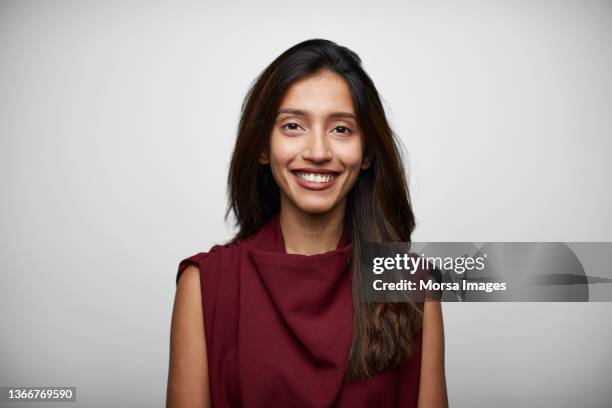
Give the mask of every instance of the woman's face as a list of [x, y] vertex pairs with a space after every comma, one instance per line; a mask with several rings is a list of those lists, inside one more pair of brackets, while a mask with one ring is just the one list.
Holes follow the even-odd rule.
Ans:
[[282, 101], [271, 133], [269, 155], [263, 153], [259, 161], [263, 164], [270, 164], [273, 176], [281, 191], [281, 206], [291, 205], [302, 211], [312, 214], [321, 214], [329, 211], [340, 205], [344, 205], [346, 197], [356, 181], [360, 170], [370, 166], [363, 156], [363, 137], [358, 126], [349, 88], [342, 77], [325, 69], [315, 75], [297, 81], [290, 86]]

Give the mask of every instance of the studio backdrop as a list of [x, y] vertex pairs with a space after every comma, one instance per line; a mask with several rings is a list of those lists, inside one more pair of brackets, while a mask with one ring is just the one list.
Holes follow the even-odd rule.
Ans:
[[[612, 3], [608, 1], [457, 1], [295, 2], [4, 1], [0, 1], [0, 323], [0, 387], [56, 386], [76, 388], [76, 407], [159, 407], [165, 404], [171, 315], [178, 261], [230, 238], [235, 230], [230, 218], [225, 222], [227, 172], [243, 99], [252, 81], [273, 58], [294, 44], [310, 38], [326, 38], [357, 51], [380, 92], [388, 119], [403, 145], [417, 226], [412, 240], [424, 242], [612, 242], [612, 161]], [[606, 407], [611, 403], [612, 349], [611, 302], [444, 302], [446, 374], [450, 407]]]

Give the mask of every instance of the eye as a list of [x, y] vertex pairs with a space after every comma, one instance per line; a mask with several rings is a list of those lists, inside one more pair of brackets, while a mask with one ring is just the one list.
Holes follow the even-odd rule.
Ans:
[[352, 130], [349, 128], [345, 126], [338, 126], [334, 129], [337, 129], [342, 130], [338, 132], [342, 134], [347, 134], [352, 133]]
[[281, 129], [287, 128], [288, 130], [295, 131], [299, 129], [300, 127], [297, 123], [291, 122], [286, 124], [280, 127], [283, 128]]

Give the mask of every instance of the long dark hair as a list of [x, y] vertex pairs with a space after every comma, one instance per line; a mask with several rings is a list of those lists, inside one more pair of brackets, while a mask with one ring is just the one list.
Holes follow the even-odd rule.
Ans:
[[230, 243], [254, 234], [280, 211], [280, 192], [268, 165], [261, 165], [259, 159], [261, 152], [267, 151], [270, 136], [282, 98], [292, 83], [325, 69], [342, 76], [350, 89], [359, 127], [364, 135], [365, 155], [371, 159], [371, 167], [362, 171], [347, 198], [345, 225], [352, 243], [350, 264], [353, 280], [353, 340], [345, 380], [366, 379], [379, 372], [397, 365], [412, 355], [415, 335], [421, 327], [421, 310], [411, 302], [387, 303], [366, 303], [360, 283], [359, 262], [362, 242], [409, 242], [415, 225], [399, 143], [388, 123], [379, 95], [372, 80], [362, 68], [360, 57], [354, 52], [329, 40], [311, 39], [300, 43], [283, 52], [259, 75], [251, 86], [243, 103], [236, 144], [231, 161], [228, 179], [228, 206], [225, 219], [233, 210], [239, 230]]

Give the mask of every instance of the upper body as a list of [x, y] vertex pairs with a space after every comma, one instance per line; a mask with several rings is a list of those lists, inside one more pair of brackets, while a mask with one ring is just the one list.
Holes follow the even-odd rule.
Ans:
[[368, 407], [374, 404], [383, 407], [416, 407], [420, 391], [424, 402], [428, 392], [440, 393], [428, 384], [428, 371], [434, 374], [440, 371], [432, 365], [441, 363], [428, 357], [428, 349], [421, 349], [422, 340], [432, 336], [430, 327], [426, 326], [416, 339], [413, 356], [400, 365], [377, 374], [368, 380], [342, 383], [351, 341], [351, 277], [343, 258], [350, 246], [344, 237], [336, 249], [316, 256], [289, 255], [284, 252], [279, 224], [277, 216], [254, 237], [232, 245], [214, 246], [210, 251], [187, 258], [180, 263], [177, 279], [180, 292], [183, 278], [192, 288], [194, 293], [200, 292], [201, 305], [195, 309], [203, 312], [196, 327], [203, 329], [206, 334], [193, 333], [192, 346], [200, 350], [194, 369], [207, 374], [208, 388], [202, 393], [202, 373], [189, 379], [195, 388], [200, 387], [196, 395], [200, 402], [207, 401], [216, 407], [264, 406], [325, 407]]
[[232, 241], [185, 259], [179, 265], [176, 296], [172, 320], [167, 403], [169, 407], [280, 406], [312, 407], [345, 406], [389, 406], [447, 407], [444, 371], [444, 341], [440, 302], [366, 304], [356, 273], [362, 241], [389, 242], [408, 241], [415, 226], [402, 159], [376, 90], [355, 53], [328, 40], [311, 40], [298, 44], [279, 56], [257, 79], [245, 101], [228, 179], [230, 204], [240, 230]]

